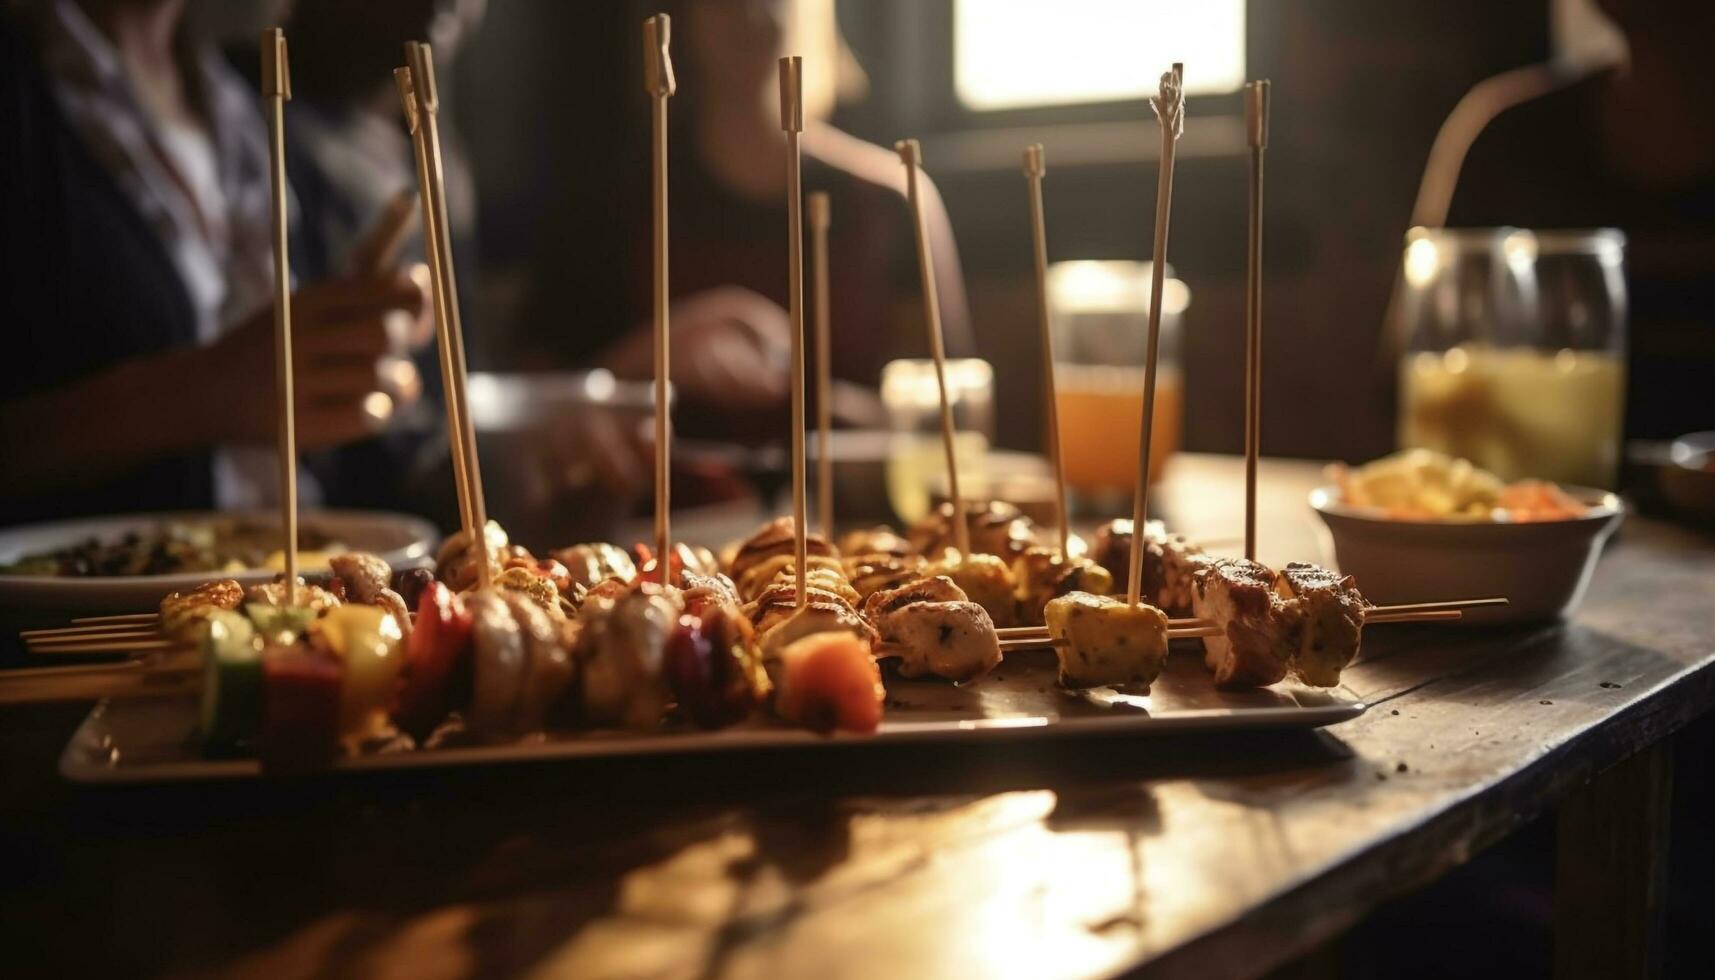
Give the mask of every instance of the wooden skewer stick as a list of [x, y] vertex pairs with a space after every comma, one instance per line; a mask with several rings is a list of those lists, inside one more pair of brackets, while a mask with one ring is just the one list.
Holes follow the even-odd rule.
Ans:
[[77, 625], [65, 627], [28, 629], [19, 632], [18, 636], [26, 642], [60, 637], [117, 632], [121, 633], [146, 627], [152, 630], [154, 625], [153, 621], [137, 621], [121, 623]]
[[1149, 490], [1160, 322], [1162, 309], [1176, 141], [1183, 132], [1184, 114], [1182, 87], [1182, 64], [1177, 62], [1161, 77], [1158, 99], [1150, 100], [1161, 127], [1162, 145], [1156, 209], [1152, 279], [1148, 324], [1140, 444], [1139, 476], [1135, 497], [1129, 568], [1128, 603], [1133, 606], [1139, 605], [1148, 494]]
[[828, 234], [831, 222], [831, 203], [828, 193], [819, 191], [807, 194], [807, 211], [811, 232], [812, 254], [812, 302], [815, 320], [818, 451], [818, 475], [817, 480], [819, 523], [822, 535], [831, 543], [835, 538], [834, 513], [832, 438], [831, 315], [829, 301], [829, 274]]
[[79, 626], [101, 624], [152, 621], [158, 619], [158, 612], [123, 614], [73, 618], [72, 623]]
[[[1464, 600], [1451, 600], [1447, 602], [1403, 604], [1366, 607], [1364, 616], [1365, 624], [1446, 621], [1460, 619], [1464, 609], [1504, 606], [1509, 602], [1503, 596]], [[1032, 637], [1046, 635], [1046, 626], [1000, 627], [996, 632], [1002, 639]], [[1212, 621], [1199, 618], [1176, 618], [1168, 620], [1169, 628], [1194, 628], [1212, 625]]]
[[[1050, 646], [1057, 647], [1068, 647], [1072, 645], [1065, 639], [1052, 637], [1045, 633], [1028, 637], [1004, 637], [1000, 639], [999, 644], [1002, 650], [1027, 649]], [[1192, 627], [1170, 628], [1166, 631], [1168, 639], [1189, 639], [1223, 635], [1224, 628], [1211, 625]]]
[[289, 233], [284, 134], [284, 103], [292, 96], [286, 40], [281, 28], [266, 29], [261, 36], [261, 91], [267, 106], [270, 147], [270, 173], [275, 284], [276, 382], [278, 421], [278, 443], [285, 582], [285, 605], [295, 603], [298, 578], [297, 466], [295, 432], [293, 347], [291, 334]]
[[1385, 613], [1365, 616], [1365, 625], [1420, 622], [1436, 622], [1458, 620], [1462, 618], [1464, 612], [1458, 609], [1397, 613]]
[[27, 647], [32, 651], [48, 650], [65, 645], [92, 642], [110, 642], [134, 640], [151, 640], [160, 638], [160, 635], [154, 628], [142, 628], [129, 630], [88, 634], [73, 634], [27, 638], [25, 640]]
[[1392, 614], [1413, 612], [1496, 607], [1504, 607], [1510, 604], [1506, 597], [1492, 597], [1374, 606], [1367, 609], [1366, 614], [1372, 616], [1376, 614]]
[[1067, 502], [1066, 482], [1059, 427], [1056, 377], [1047, 285], [1047, 252], [1042, 182], [1046, 171], [1043, 145], [1037, 142], [1024, 150], [1024, 172], [1028, 180], [1039, 322], [1042, 341], [1045, 401], [1048, 427], [1048, 448], [1055, 475], [1060, 551], [1062, 561], [1069, 557], [1070, 518]]
[[442, 286], [445, 280], [439, 264], [438, 225], [434, 218], [434, 206], [425, 133], [420, 123], [412, 70], [408, 65], [395, 69], [394, 75], [407, 125], [414, 146], [426, 254], [431, 273], [431, 296], [436, 328], [437, 347], [445, 407], [449, 447], [460, 514], [461, 527], [468, 542], [481, 541], [482, 529], [477, 526], [467, 477], [468, 469], [464, 454], [463, 429], [449, 331], [449, 323]]
[[1254, 561], [1256, 557], [1256, 490], [1260, 443], [1261, 406], [1262, 268], [1263, 201], [1264, 156], [1267, 143], [1270, 81], [1247, 82], [1244, 88], [1247, 129], [1250, 151], [1245, 381], [1246, 401], [1245, 432], [1245, 559]]
[[655, 530], [658, 569], [661, 585], [671, 585], [670, 467], [672, 430], [669, 399], [670, 375], [668, 196], [668, 99], [676, 92], [676, 81], [670, 55], [670, 17], [657, 13], [643, 22], [645, 90], [651, 97], [651, 186], [653, 229], [653, 311], [655, 398]]
[[795, 538], [796, 606], [802, 608], [807, 604], [807, 538], [805, 370], [805, 319], [803, 301], [803, 250], [801, 153], [800, 140], [803, 127], [802, 110], [802, 60], [797, 55], [779, 59], [781, 127], [785, 133], [786, 149], [789, 240], [789, 312], [792, 329], [791, 353], [792, 481]]
[[405, 45], [416, 104], [417, 125], [421, 128], [428, 181], [426, 185], [432, 207], [429, 216], [435, 225], [432, 238], [437, 258], [430, 271], [439, 270], [437, 289], [446, 314], [443, 338], [451, 350], [454, 385], [453, 389], [461, 431], [455, 435], [463, 441], [464, 468], [474, 531], [467, 544], [477, 549], [479, 585], [485, 589], [491, 587], [493, 573], [486, 532], [487, 519], [474, 426], [469, 410], [467, 368], [445, 189], [445, 179], [438, 123], [439, 102], [432, 51], [427, 43], [410, 42]]
[[199, 664], [133, 660], [118, 663], [83, 666], [17, 669], [0, 672], [0, 704], [14, 704], [93, 700], [116, 697], [183, 695], [195, 692], [203, 682], [203, 670]]
[[929, 346], [935, 367], [939, 397], [941, 426], [947, 465], [948, 487], [952, 508], [952, 520], [955, 545], [961, 556], [970, 555], [969, 530], [966, 515], [966, 503], [960, 490], [956, 454], [955, 431], [949, 391], [946, 378], [946, 358], [930, 240], [920, 191], [921, 151], [919, 140], [907, 139], [896, 142], [895, 147], [906, 167], [908, 199], [913, 218]]

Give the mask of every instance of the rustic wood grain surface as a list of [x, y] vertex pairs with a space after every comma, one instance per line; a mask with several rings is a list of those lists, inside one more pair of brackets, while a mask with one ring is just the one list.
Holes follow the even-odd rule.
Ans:
[[[266, 785], [81, 792], [58, 781], [53, 761], [83, 711], [68, 707], [1, 710], [0, 938], [13, 961], [65, 974], [291, 977], [927, 978], [1104, 976], [1136, 969], [1156, 976], [1255, 976], [1316, 946], [1377, 904], [1448, 869], [1715, 704], [1715, 543], [1688, 533], [1634, 518], [1612, 542], [1584, 611], [1565, 625], [1476, 632], [1425, 627], [1374, 633], [1348, 683], [1376, 705], [1364, 718], [1322, 732], [1180, 740], [1096, 739], [993, 751], [964, 747], [784, 751], [740, 759], [658, 759]], [[1180, 458], [1161, 497], [1176, 523], [1195, 534], [1229, 537], [1241, 514], [1237, 460]], [[1259, 520], [1264, 561], [1318, 555], [1304, 494], [1318, 474], [1309, 464], [1265, 462]]]

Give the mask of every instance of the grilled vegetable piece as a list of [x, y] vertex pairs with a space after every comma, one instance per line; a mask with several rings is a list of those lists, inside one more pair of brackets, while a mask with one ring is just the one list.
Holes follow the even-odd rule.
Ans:
[[878, 625], [884, 641], [894, 644], [900, 656], [900, 673], [908, 678], [930, 674], [956, 682], [963, 682], [987, 673], [1000, 663], [1002, 656], [993, 622], [984, 608], [970, 601], [932, 601], [907, 604], [888, 612]]
[[1342, 670], [1351, 663], [1359, 651], [1366, 604], [1352, 577], [1342, 577], [1331, 571], [1309, 563], [1292, 562], [1284, 566], [1276, 581], [1276, 591], [1297, 613], [1298, 634], [1292, 658], [1292, 673], [1306, 685], [1321, 687], [1338, 686]]
[[779, 686], [775, 709], [786, 720], [819, 732], [843, 731], [864, 734], [874, 733], [882, 717], [885, 692], [869, 645], [857, 636], [843, 632], [819, 632], [797, 640], [784, 647], [779, 653]]
[[[1009, 562], [1036, 543], [1034, 525], [1016, 506], [998, 500], [985, 503], [970, 503], [965, 507], [970, 547], [973, 553], [999, 556]], [[951, 502], [944, 502], [907, 530], [908, 543], [917, 553], [931, 556], [956, 546], [956, 538], [952, 532], [953, 510]]]
[[262, 642], [250, 620], [241, 614], [230, 610], [214, 610], [208, 617], [202, 646], [205, 666], [205, 680], [201, 693], [200, 734], [206, 750], [213, 754], [227, 754], [254, 740], [262, 720], [263, 696]]
[[345, 663], [338, 656], [303, 642], [267, 644], [262, 654], [263, 684], [263, 711], [257, 751], [265, 772], [280, 774], [299, 773], [321, 768], [333, 761], [340, 753], [340, 721]]
[[664, 592], [655, 587], [637, 588], [612, 601], [598, 600], [596, 609], [586, 602], [584, 615], [586, 659], [582, 662], [582, 702], [585, 719], [592, 724], [646, 730], [657, 727], [671, 699], [662, 671], [664, 644], [684, 611], [677, 590]]
[[772, 687], [763, 668], [761, 655], [750, 623], [731, 606], [711, 606], [700, 613], [683, 615], [664, 647], [665, 669], [671, 690], [681, 710], [698, 725], [709, 730], [741, 722], [766, 701]]
[[960, 556], [950, 550], [942, 560], [931, 563], [924, 571], [925, 576], [946, 576], [962, 589], [970, 599], [987, 610], [996, 627], [1013, 626], [1017, 620], [1014, 596], [1015, 584], [1010, 570], [1005, 562], [995, 554], [976, 554]]
[[244, 587], [234, 579], [223, 579], [203, 584], [188, 593], [171, 593], [162, 600], [159, 607], [159, 629], [166, 636], [190, 643], [199, 638], [204, 624], [212, 613], [218, 610], [235, 610], [244, 600]]
[[340, 734], [355, 743], [380, 734], [386, 729], [398, 690], [398, 682], [404, 658], [401, 649], [401, 631], [392, 616], [378, 607], [349, 604], [331, 610], [316, 623], [320, 634], [334, 654], [344, 661], [344, 680], [340, 711]]
[[1168, 652], [1167, 617], [1159, 608], [1142, 603], [1135, 607], [1112, 597], [1075, 592], [1049, 600], [1044, 611], [1049, 635], [1065, 645], [1056, 644], [1060, 683], [1065, 687], [1082, 688], [1112, 685], [1151, 685], [1163, 669]]
[[455, 707], [470, 697], [472, 661], [472, 619], [461, 596], [442, 583], [432, 582], [424, 588], [419, 604], [415, 629], [406, 642], [402, 684], [394, 723], [421, 743]]
[[1087, 558], [1078, 557], [1062, 558], [1057, 549], [1037, 547], [1028, 550], [1013, 563], [1012, 572], [1015, 582], [1015, 595], [1020, 621], [1025, 625], [1045, 623], [1045, 607], [1051, 599], [1077, 592], [1102, 595], [1112, 593], [1114, 586], [1113, 576], [1104, 568]]
[[1194, 575], [1193, 610], [1198, 617], [1210, 620], [1225, 631], [1219, 636], [1204, 637], [1205, 659], [1218, 685], [1236, 687], [1272, 685], [1286, 678], [1298, 634], [1298, 611], [1284, 603], [1275, 592], [1275, 572], [1258, 563], [1242, 559], [1223, 558], [1205, 562]]

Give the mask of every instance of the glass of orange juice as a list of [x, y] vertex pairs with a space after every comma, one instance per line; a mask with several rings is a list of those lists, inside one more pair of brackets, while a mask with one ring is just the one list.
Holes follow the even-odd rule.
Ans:
[[[1048, 272], [1048, 295], [1054, 342], [1059, 435], [1067, 482], [1075, 508], [1093, 516], [1126, 513], [1136, 487], [1142, 420], [1144, 368], [1151, 286], [1151, 263], [1114, 260], [1080, 260], [1055, 263]], [[1183, 420], [1184, 388], [1179, 354], [1182, 317], [1190, 298], [1187, 286], [1173, 276], [1169, 265], [1164, 285], [1151, 448], [1151, 479], [1158, 479], [1180, 442]]]

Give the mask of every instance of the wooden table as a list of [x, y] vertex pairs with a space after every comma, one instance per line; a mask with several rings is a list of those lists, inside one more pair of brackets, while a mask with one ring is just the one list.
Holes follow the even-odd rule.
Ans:
[[[1647, 965], [1660, 878], [1666, 737], [1715, 701], [1715, 544], [1686, 532], [1634, 518], [1612, 543], [1586, 607], [1570, 624], [1468, 635], [1428, 628], [1375, 635], [1348, 682], [1376, 705], [1362, 718], [1321, 733], [1185, 740], [1095, 740], [991, 751], [952, 747], [781, 752], [752, 758], [644, 760], [281, 785], [83, 792], [58, 782], [53, 760], [82, 711], [63, 707], [0, 711], [5, 790], [0, 796], [0, 949], [62, 973], [258, 976], [809, 977], [1087, 977], [1137, 969], [1154, 976], [1255, 976], [1317, 947], [1385, 900], [1429, 881], [1534, 816], [1558, 807], [1563, 861], [1556, 911], [1573, 923], [1557, 953], [1565, 975], [1622, 976]], [[1227, 538], [1240, 517], [1236, 460], [1180, 458], [1160, 498], [1182, 529]], [[1263, 467], [1262, 558], [1314, 555], [1311, 516], [1302, 504], [1315, 467], [1273, 462]]]

